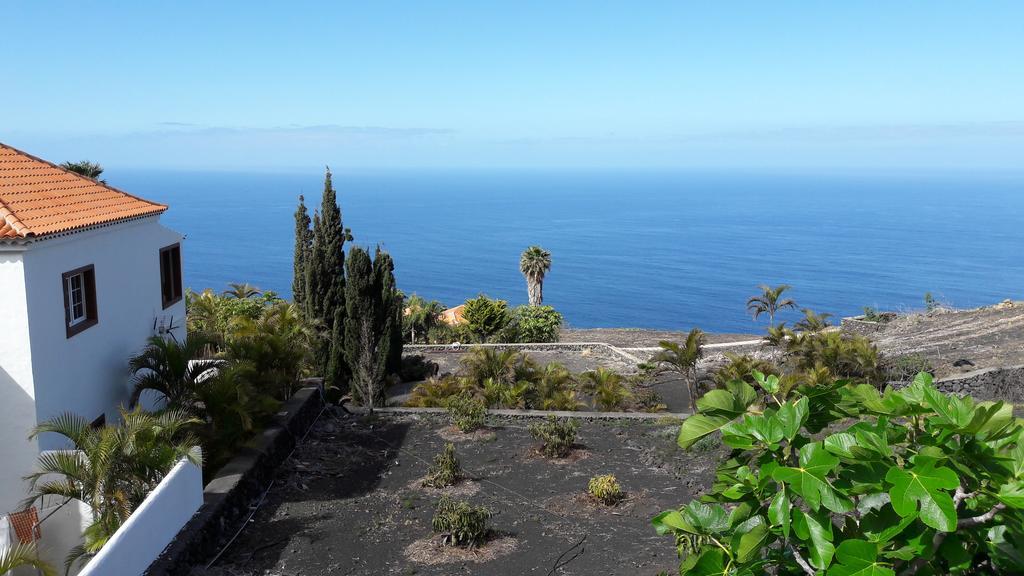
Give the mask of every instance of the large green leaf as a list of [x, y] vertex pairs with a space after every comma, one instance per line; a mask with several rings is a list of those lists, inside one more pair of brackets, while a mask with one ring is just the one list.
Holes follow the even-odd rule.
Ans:
[[772, 526], [780, 526], [784, 538], [788, 539], [790, 534], [791, 512], [792, 504], [789, 498], [787, 490], [783, 487], [772, 500], [767, 513]]
[[754, 516], [737, 526], [731, 541], [731, 549], [736, 561], [743, 563], [749, 562], [758, 556], [769, 534], [769, 527], [762, 516]]
[[787, 440], [791, 441], [796, 437], [808, 416], [808, 399], [804, 397], [795, 402], [788, 401], [783, 404], [776, 413], [774, 417], [778, 422], [782, 431], [783, 435]]
[[895, 576], [895, 572], [884, 563], [878, 561], [878, 548], [876, 544], [862, 540], [853, 539], [844, 541], [837, 547], [835, 553], [836, 563], [827, 572], [827, 576]]
[[684, 523], [692, 527], [696, 534], [709, 535], [721, 534], [730, 528], [729, 514], [722, 505], [711, 505], [695, 500], [690, 502], [680, 510]]
[[664, 535], [678, 531], [682, 531], [690, 533], [695, 533], [695, 529], [685, 521], [679, 511], [673, 510], [663, 512], [652, 518], [652, 523], [659, 535]]
[[974, 410], [973, 401], [968, 397], [962, 398], [945, 394], [932, 387], [927, 387], [922, 390], [925, 403], [933, 410], [948, 424], [958, 429], [963, 429], [969, 424], [974, 416]]
[[810, 542], [808, 559], [815, 568], [825, 570], [831, 564], [835, 550], [832, 540], [831, 525], [827, 516], [822, 517], [820, 521], [812, 515], [806, 514], [799, 509], [793, 508], [793, 527], [795, 535], [802, 540]]
[[683, 450], [687, 449], [703, 437], [718, 431], [724, 426], [732, 421], [733, 418], [722, 416], [711, 416], [703, 414], [697, 414], [686, 418], [680, 428], [677, 443]]
[[735, 417], [741, 414], [745, 411], [745, 407], [740, 405], [734, 395], [727, 391], [722, 389], [713, 389], [708, 392], [698, 399], [696, 404], [700, 413], [713, 413], [720, 412], [724, 415]]
[[933, 461], [927, 460], [922, 464], [916, 464], [910, 469], [902, 469], [896, 466], [889, 469], [885, 479], [892, 484], [889, 493], [893, 508], [900, 516], [905, 517], [918, 513], [918, 503], [920, 503], [920, 519], [927, 525], [940, 531], [949, 532], [956, 529], [957, 516], [952, 497], [947, 491], [955, 489], [959, 486], [959, 479], [954, 471], [945, 467], [937, 467]]
[[999, 501], [1012, 508], [1020, 509], [1024, 509], [1024, 481], [1015, 481], [1001, 486], [999, 491], [996, 496]]
[[727, 574], [724, 552], [719, 548], [713, 548], [703, 551], [699, 556], [695, 555], [689, 556], [684, 563], [680, 565], [680, 576], [711, 576], [715, 575], [719, 576]]
[[781, 467], [774, 470], [773, 477], [776, 481], [785, 483], [796, 493], [801, 496], [811, 509], [816, 511], [823, 505], [833, 512], [842, 513], [852, 510], [854, 506], [852, 500], [835, 489], [827, 477], [841, 461], [837, 457], [828, 453], [820, 442], [806, 444], [800, 450], [799, 467]]

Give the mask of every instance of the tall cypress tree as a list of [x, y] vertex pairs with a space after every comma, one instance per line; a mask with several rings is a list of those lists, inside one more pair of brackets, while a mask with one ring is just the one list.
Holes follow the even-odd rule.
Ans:
[[351, 235], [344, 227], [332, 182], [332, 175], [328, 167], [325, 174], [324, 192], [320, 209], [313, 217], [312, 248], [307, 262], [306, 275], [305, 305], [307, 317], [318, 322], [325, 335], [315, 355], [315, 365], [320, 368], [327, 386], [344, 390], [347, 383], [348, 370], [343, 356], [343, 339], [339, 333], [343, 331], [345, 311], [345, 264], [344, 243]]
[[346, 293], [345, 342], [345, 358], [351, 370], [351, 382], [353, 395], [357, 401], [371, 408], [383, 405], [385, 400], [384, 380], [386, 373], [386, 357], [382, 356], [381, 339], [381, 305], [378, 287], [375, 281], [373, 264], [368, 253], [360, 247], [353, 247], [349, 252], [346, 269], [347, 273]]
[[403, 298], [396, 286], [394, 275], [394, 265], [392, 257], [378, 246], [376, 250], [373, 266], [374, 270], [374, 280], [380, 314], [378, 319], [381, 342], [381, 354], [384, 359], [386, 374], [397, 374], [401, 368], [402, 346], [402, 314]]
[[304, 197], [300, 195], [297, 209], [295, 213], [295, 243], [293, 265], [293, 280], [292, 289], [293, 301], [298, 308], [303, 310], [306, 279], [306, 269], [312, 246], [312, 233], [310, 229], [311, 221], [304, 203]]

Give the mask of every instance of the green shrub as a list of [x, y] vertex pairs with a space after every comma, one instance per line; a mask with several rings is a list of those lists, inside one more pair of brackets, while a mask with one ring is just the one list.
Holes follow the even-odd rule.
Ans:
[[685, 450], [718, 430], [732, 453], [718, 468], [712, 491], [680, 508], [660, 514], [652, 520], [659, 533], [674, 535], [681, 560], [679, 574], [804, 574], [853, 575], [1023, 573], [1024, 562], [1024, 421], [1014, 417], [1011, 404], [978, 401], [937, 391], [929, 374], [921, 373], [908, 388], [880, 392], [871, 385], [839, 381], [811, 387], [800, 384], [786, 395], [776, 379], [760, 378], [761, 392], [738, 380], [699, 399], [699, 412], [683, 422], [677, 443]]
[[488, 342], [508, 326], [512, 318], [506, 301], [491, 299], [481, 293], [477, 298], [467, 300], [463, 309], [463, 317], [465, 321], [465, 328], [472, 337], [474, 342], [483, 343]]
[[446, 377], [439, 379], [431, 379], [414, 387], [405, 405], [411, 407], [427, 407], [444, 408], [449, 398], [462, 393], [471, 393], [473, 389], [473, 384], [462, 379], [451, 377]]
[[540, 452], [549, 458], [561, 458], [567, 456], [571, 451], [576, 440], [578, 428], [576, 420], [557, 418], [550, 414], [543, 422], [532, 424], [530, 428], [531, 436], [541, 442]]
[[557, 342], [559, 338], [559, 330], [563, 322], [563, 316], [551, 306], [536, 306], [525, 305], [517, 307], [513, 310], [508, 342], [533, 343]]
[[881, 368], [881, 357], [877, 348], [868, 338], [861, 336], [848, 336], [835, 332], [814, 334], [804, 333], [796, 335], [786, 343], [786, 351], [800, 370], [809, 370], [824, 367], [836, 378], [841, 378], [879, 385], [884, 383], [885, 376]]
[[644, 412], [653, 413], [665, 411], [668, 408], [660, 394], [650, 388], [634, 387], [632, 394], [634, 407], [638, 410]]
[[767, 375], [781, 375], [781, 370], [777, 365], [767, 360], [756, 358], [750, 355], [730, 353], [726, 352], [728, 362], [714, 373], [713, 379], [717, 387], [721, 388], [728, 382], [735, 380], [743, 380], [752, 385], [754, 384], [753, 372], [757, 371]]
[[454, 485], [454, 484], [464, 477], [460, 463], [455, 453], [455, 446], [451, 443], [447, 443], [441, 452], [434, 459], [433, 463], [428, 470], [427, 476], [423, 483], [424, 486], [436, 488], [442, 488]]
[[589, 481], [587, 491], [590, 496], [603, 504], [612, 506], [620, 502], [625, 496], [615, 476], [610, 474], [593, 477]]
[[613, 371], [600, 367], [595, 370], [589, 371], [582, 374], [582, 389], [592, 396], [593, 407], [601, 411], [615, 411], [623, 409], [627, 400], [632, 396], [625, 386], [623, 376]]
[[511, 384], [505, 384], [488, 379], [483, 382], [483, 394], [486, 405], [490, 408], [517, 409], [521, 409], [526, 408], [527, 400], [527, 395], [532, 388], [532, 384], [528, 381], [522, 381]]
[[932, 372], [934, 369], [930, 361], [923, 356], [916, 354], [895, 357], [885, 360], [882, 367], [887, 381], [897, 381], [904, 382], [911, 381], [915, 375], [921, 372]]
[[486, 418], [487, 408], [482, 400], [467, 393], [463, 392], [450, 397], [446, 402], [445, 407], [450, 421], [460, 430], [464, 432], [472, 432], [484, 427]]
[[469, 503], [455, 500], [444, 494], [439, 501], [431, 523], [435, 533], [442, 535], [442, 544], [450, 546], [476, 547], [485, 541], [489, 531], [486, 523], [490, 517], [490, 513], [485, 507], [473, 507]]

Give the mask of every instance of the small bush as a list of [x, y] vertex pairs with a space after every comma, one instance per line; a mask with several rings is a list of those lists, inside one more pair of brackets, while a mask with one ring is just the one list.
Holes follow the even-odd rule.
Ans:
[[533, 343], [556, 342], [559, 338], [559, 330], [563, 322], [563, 316], [551, 306], [536, 306], [525, 305], [516, 307], [513, 311], [512, 321], [509, 326], [509, 341], [514, 342]]
[[530, 432], [533, 437], [542, 443], [541, 452], [546, 456], [552, 458], [559, 458], [567, 456], [571, 451], [577, 436], [578, 425], [575, 420], [567, 419], [561, 419], [549, 415], [544, 422], [531, 425]]
[[611, 506], [616, 504], [622, 500], [625, 496], [615, 476], [608, 474], [594, 477], [590, 479], [587, 490], [588, 494], [595, 499], [603, 504]]
[[911, 381], [919, 372], [933, 372], [934, 368], [926, 357], [915, 354], [893, 357], [883, 362], [883, 370], [887, 381], [901, 381], [899, 382]]
[[464, 432], [472, 432], [484, 427], [487, 407], [481, 399], [464, 392], [448, 398], [445, 404], [449, 419], [458, 429]]
[[458, 459], [455, 453], [455, 446], [451, 443], [447, 443], [442, 451], [434, 459], [433, 464], [429, 467], [427, 476], [423, 483], [424, 486], [436, 488], [442, 488], [454, 485], [457, 482], [464, 477], [463, 472]]
[[636, 409], [640, 411], [651, 413], [661, 412], [667, 410], [667, 406], [664, 402], [660, 394], [649, 388], [642, 388], [634, 387], [633, 395], [633, 403]]
[[742, 380], [752, 385], [756, 383], [752, 372], [757, 371], [767, 375], [773, 375], [780, 376], [782, 373], [779, 367], [772, 362], [749, 355], [744, 355], [732, 353], [725, 353], [729, 362], [714, 372], [714, 381], [717, 388], [724, 388], [726, 383], [736, 380]]
[[447, 401], [452, 397], [462, 393], [467, 393], [473, 385], [455, 377], [446, 377], [439, 379], [432, 379], [417, 385], [412, 391], [406, 405], [412, 407], [434, 407], [441, 408], [446, 407]]
[[434, 532], [442, 535], [442, 544], [450, 546], [476, 547], [485, 541], [488, 532], [487, 522], [491, 514], [486, 508], [471, 506], [468, 502], [454, 500], [446, 495], [440, 498], [432, 522]]

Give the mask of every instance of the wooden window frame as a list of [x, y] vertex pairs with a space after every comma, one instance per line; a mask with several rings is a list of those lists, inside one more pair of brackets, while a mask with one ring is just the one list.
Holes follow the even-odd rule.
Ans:
[[[69, 338], [93, 326], [98, 324], [98, 314], [94, 264], [90, 264], [61, 274], [64, 300], [66, 338]], [[69, 287], [69, 279], [78, 275], [82, 275], [83, 281], [83, 303], [85, 307], [85, 319], [72, 324], [71, 313], [71, 305]]]
[[[184, 295], [183, 284], [181, 254], [180, 243], [176, 243], [160, 249], [159, 254], [160, 278], [160, 284], [162, 308], [166, 309], [181, 301]], [[176, 264], [176, 276], [170, 280], [175, 284], [172, 288], [175, 293], [171, 299], [167, 299], [164, 290], [165, 277], [164, 260], [164, 254], [177, 249], [177, 261], [172, 263], [172, 267]], [[172, 268], [171, 273], [174, 274], [175, 270]]]

